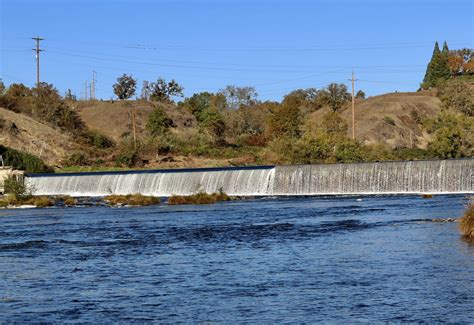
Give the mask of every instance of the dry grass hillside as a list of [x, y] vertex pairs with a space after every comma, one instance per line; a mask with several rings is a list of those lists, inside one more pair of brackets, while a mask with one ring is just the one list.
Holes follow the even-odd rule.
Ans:
[[70, 153], [79, 150], [79, 146], [67, 135], [47, 125], [41, 123], [25, 115], [16, 113], [6, 109], [0, 108], [0, 123], [3, 125], [0, 128], [0, 144], [19, 150], [33, 154], [41, 158], [48, 164], [55, 165], [70, 155]]
[[[441, 101], [431, 92], [418, 92], [416, 93], [391, 93], [356, 101], [356, 137], [365, 144], [384, 143], [388, 144], [391, 148], [410, 147], [414, 147], [425, 148], [429, 139], [429, 135], [423, 131], [422, 126], [420, 122], [427, 117], [434, 117], [440, 110]], [[342, 116], [349, 126], [348, 135], [352, 135], [352, 111], [349, 104], [342, 112]], [[321, 116], [328, 110], [327, 108], [313, 113], [307, 123], [310, 128], [314, 125], [318, 125], [321, 120]]]
[[[149, 114], [154, 110], [154, 104], [150, 102], [140, 101], [91, 101], [78, 103], [76, 110], [85, 123], [90, 129], [98, 131], [118, 142], [125, 136], [131, 132], [131, 111], [135, 110], [137, 134], [140, 136], [144, 134], [147, 121]], [[193, 115], [186, 111], [172, 105], [161, 104], [167, 114], [172, 120], [177, 129], [181, 129], [185, 127], [191, 127], [196, 125], [196, 121]]]
[[[392, 93], [371, 97], [365, 100], [356, 100], [356, 137], [366, 144], [385, 143], [393, 148], [404, 147], [416, 147], [425, 148], [429, 139], [429, 135], [423, 131], [420, 122], [427, 117], [434, 117], [440, 110], [440, 100], [431, 92], [426, 91], [413, 93]], [[77, 106], [77, 111], [88, 127], [102, 133], [119, 142], [123, 136], [129, 134], [131, 129], [131, 113], [132, 108], [136, 109], [136, 122], [138, 135], [143, 135], [145, 131], [146, 121], [153, 108], [153, 104], [146, 102], [122, 102], [97, 101], [81, 103]], [[175, 106], [164, 105], [165, 110], [176, 126], [175, 132], [180, 132], [186, 127], [196, 126], [196, 120], [192, 114]], [[329, 108], [313, 112], [307, 122], [307, 127], [312, 128], [320, 123], [321, 117]], [[342, 112], [342, 116], [347, 122], [349, 126], [348, 135], [352, 135], [350, 104]]]

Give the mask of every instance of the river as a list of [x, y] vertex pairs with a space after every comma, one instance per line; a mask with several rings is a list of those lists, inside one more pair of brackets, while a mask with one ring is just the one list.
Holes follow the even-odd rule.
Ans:
[[428, 199], [412, 196], [342, 197], [265, 198], [228, 202], [207, 206], [161, 206], [133, 208], [84, 207], [23, 210], [0, 210], [0, 323], [51, 322], [85, 322], [89, 323], [122, 322], [194, 323], [199, 322], [223, 323], [240, 322], [260, 323], [359, 322], [436, 322], [471, 323], [474, 306], [474, 245], [462, 240], [458, 233], [456, 223], [430, 222], [432, 218], [460, 217], [469, 198], [461, 195], [445, 195]]

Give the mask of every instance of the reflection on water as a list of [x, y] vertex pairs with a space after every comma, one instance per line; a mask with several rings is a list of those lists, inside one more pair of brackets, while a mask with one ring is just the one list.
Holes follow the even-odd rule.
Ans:
[[464, 242], [466, 243], [469, 248], [473, 249], [473, 254], [474, 252], [474, 237], [460, 236], [460, 239]]
[[327, 198], [269, 198], [204, 206], [161, 206], [138, 208], [113, 208], [97, 207], [26, 210], [0, 210], [0, 322], [128, 322], [271, 322], [440, 322], [469, 323], [474, 300], [474, 241], [459, 236], [456, 223], [430, 221], [437, 218], [460, 217], [468, 198], [461, 196], [439, 196], [429, 200], [407, 196], [403, 196], [361, 198], [351, 197]]

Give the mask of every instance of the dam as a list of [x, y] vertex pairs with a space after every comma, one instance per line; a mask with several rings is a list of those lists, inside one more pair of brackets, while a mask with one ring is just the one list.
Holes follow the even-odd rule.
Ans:
[[439, 194], [474, 193], [474, 158], [466, 159], [407, 161], [331, 164], [208, 168], [186, 169], [148, 170], [106, 172], [95, 172], [52, 174], [30, 174], [25, 176], [25, 181], [35, 195], [105, 196], [112, 194], [139, 194], [165, 197], [173, 195], [189, 195], [201, 191], [212, 193], [221, 190], [232, 196], [282, 196], [305, 195], [408, 194]]

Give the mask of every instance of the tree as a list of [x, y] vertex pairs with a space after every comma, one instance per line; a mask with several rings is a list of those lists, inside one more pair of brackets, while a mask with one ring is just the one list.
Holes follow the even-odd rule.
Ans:
[[212, 137], [213, 141], [218, 144], [224, 144], [224, 134], [226, 126], [222, 113], [226, 106], [226, 100], [223, 94], [215, 94], [207, 92], [195, 94], [191, 98], [186, 98], [183, 102], [179, 103], [180, 106], [190, 111], [196, 118], [199, 124], [200, 131]]
[[22, 84], [11, 84], [5, 92], [2, 98], [2, 106], [10, 110], [20, 113], [31, 115], [34, 109], [33, 96], [31, 89]]
[[287, 101], [293, 98], [295, 103], [300, 109], [303, 114], [309, 113], [315, 111], [319, 109], [323, 106], [324, 102], [322, 94], [323, 92], [318, 90], [315, 88], [308, 88], [306, 89], [298, 89], [290, 93], [285, 96], [283, 101]]
[[212, 137], [215, 143], [219, 145], [225, 144], [225, 140], [224, 135], [226, 127], [223, 117], [221, 113], [214, 105], [203, 110], [201, 114], [202, 117], [201, 130], [205, 132]]
[[440, 51], [439, 46], [437, 41], [435, 44], [433, 52], [432, 57], [428, 65], [423, 82], [422, 87], [425, 88], [435, 87], [440, 80], [445, 80], [449, 79], [451, 73], [449, 68], [448, 57], [449, 50], [445, 41], [443, 48], [443, 52]]
[[336, 162], [357, 162], [364, 161], [364, 152], [363, 148], [358, 141], [346, 138], [337, 143], [335, 149], [334, 155]]
[[324, 114], [322, 118], [323, 119], [322, 123], [322, 127], [325, 133], [326, 132], [329, 136], [334, 137], [345, 137], [348, 129], [348, 126], [346, 122], [341, 118], [339, 113], [335, 112], [329, 112], [325, 114]]
[[156, 107], [152, 112], [149, 117], [146, 126], [146, 128], [150, 135], [154, 137], [163, 135], [167, 133], [169, 129], [173, 124], [173, 122], [167, 115], [161, 107]]
[[73, 94], [71, 89], [67, 89], [66, 93], [65, 91], [64, 99], [70, 101], [75, 102], [77, 99], [76, 95]]
[[464, 115], [447, 111], [442, 111], [435, 119], [426, 121], [426, 127], [429, 133], [433, 134], [433, 140], [429, 142], [428, 149], [436, 158], [456, 158], [472, 156], [474, 144], [474, 120], [471, 118], [466, 118]]
[[362, 90], [358, 90], [358, 92], [357, 92], [355, 97], [359, 99], [365, 99], [366, 97], [366, 95], [364, 91]]
[[268, 117], [271, 111], [280, 105], [275, 102], [266, 101], [266, 102], [259, 103], [253, 106], [242, 106], [236, 110], [224, 110], [223, 112], [226, 126], [226, 131], [227, 137], [237, 143], [249, 146], [264, 146], [266, 143], [266, 138], [264, 134]]
[[439, 89], [438, 96], [443, 104], [444, 108], [452, 108], [470, 117], [474, 117], [474, 90], [470, 88], [468, 83], [454, 80], [449, 81], [439, 85]]
[[211, 98], [213, 94], [206, 92], [199, 93], [193, 94], [193, 96], [189, 98], [184, 98], [186, 99], [178, 104], [183, 107], [184, 107], [194, 115], [198, 121], [198, 122], [202, 122], [202, 118], [201, 113], [211, 105]]
[[449, 50], [448, 45], [446, 41], [444, 41], [443, 46], [442, 53], [447, 56], [449, 54]]
[[324, 102], [329, 105], [334, 112], [340, 110], [344, 104], [350, 100], [351, 96], [347, 90], [347, 86], [343, 84], [331, 83], [324, 90], [322, 94]]
[[172, 101], [172, 97], [182, 97], [184, 88], [175, 81], [174, 79], [167, 83], [163, 78], [159, 78], [156, 82], [150, 84], [150, 99], [153, 101], [168, 103]]
[[249, 106], [253, 105], [257, 103], [257, 97], [258, 95], [254, 87], [238, 87], [234, 85], [229, 85], [223, 89], [218, 92], [222, 94], [226, 97], [228, 107], [232, 109], [237, 109], [242, 106]]
[[137, 81], [130, 75], [124, 74], [121, 77], [117, 78], [117, 83], [114, 84], [113, 87], [114, 94], [121, 100], [125, 100], [131, 98], [135, 93], [136, 89], [136, 85]]
[[268, 138], [287, 137], [299, 137], [301, 133], [300, 127], [302, 120], [302, 116], [298, 104], [299, 102], [297, 98], [293, 97], [288, 97], [279, 105], [273, 110], [268, 119], [267, 127], [266, 131]]
[[474, 50], [466, 48], [462, 48], [464, 49], [449, 51], [448, 58], [448, 63], [451, 74], [453, 76], [468, 74], [472, 74], [474, 71]]
[[5, 84], [4, 83], [2, 79], [0, 77], [0, 96], [4, 95], [4, 94], [6, 90]]
[[74, 134], [79, 134], [85, 129], [85, 125], [77, 113], [68, 106], [61, 97], [57, 89], [51, 84], [41, 82], [37, 87], [32, 89], [34, 96], [34, 102], [35, 104], [33, 113], [33, 117], [65, 130]]

